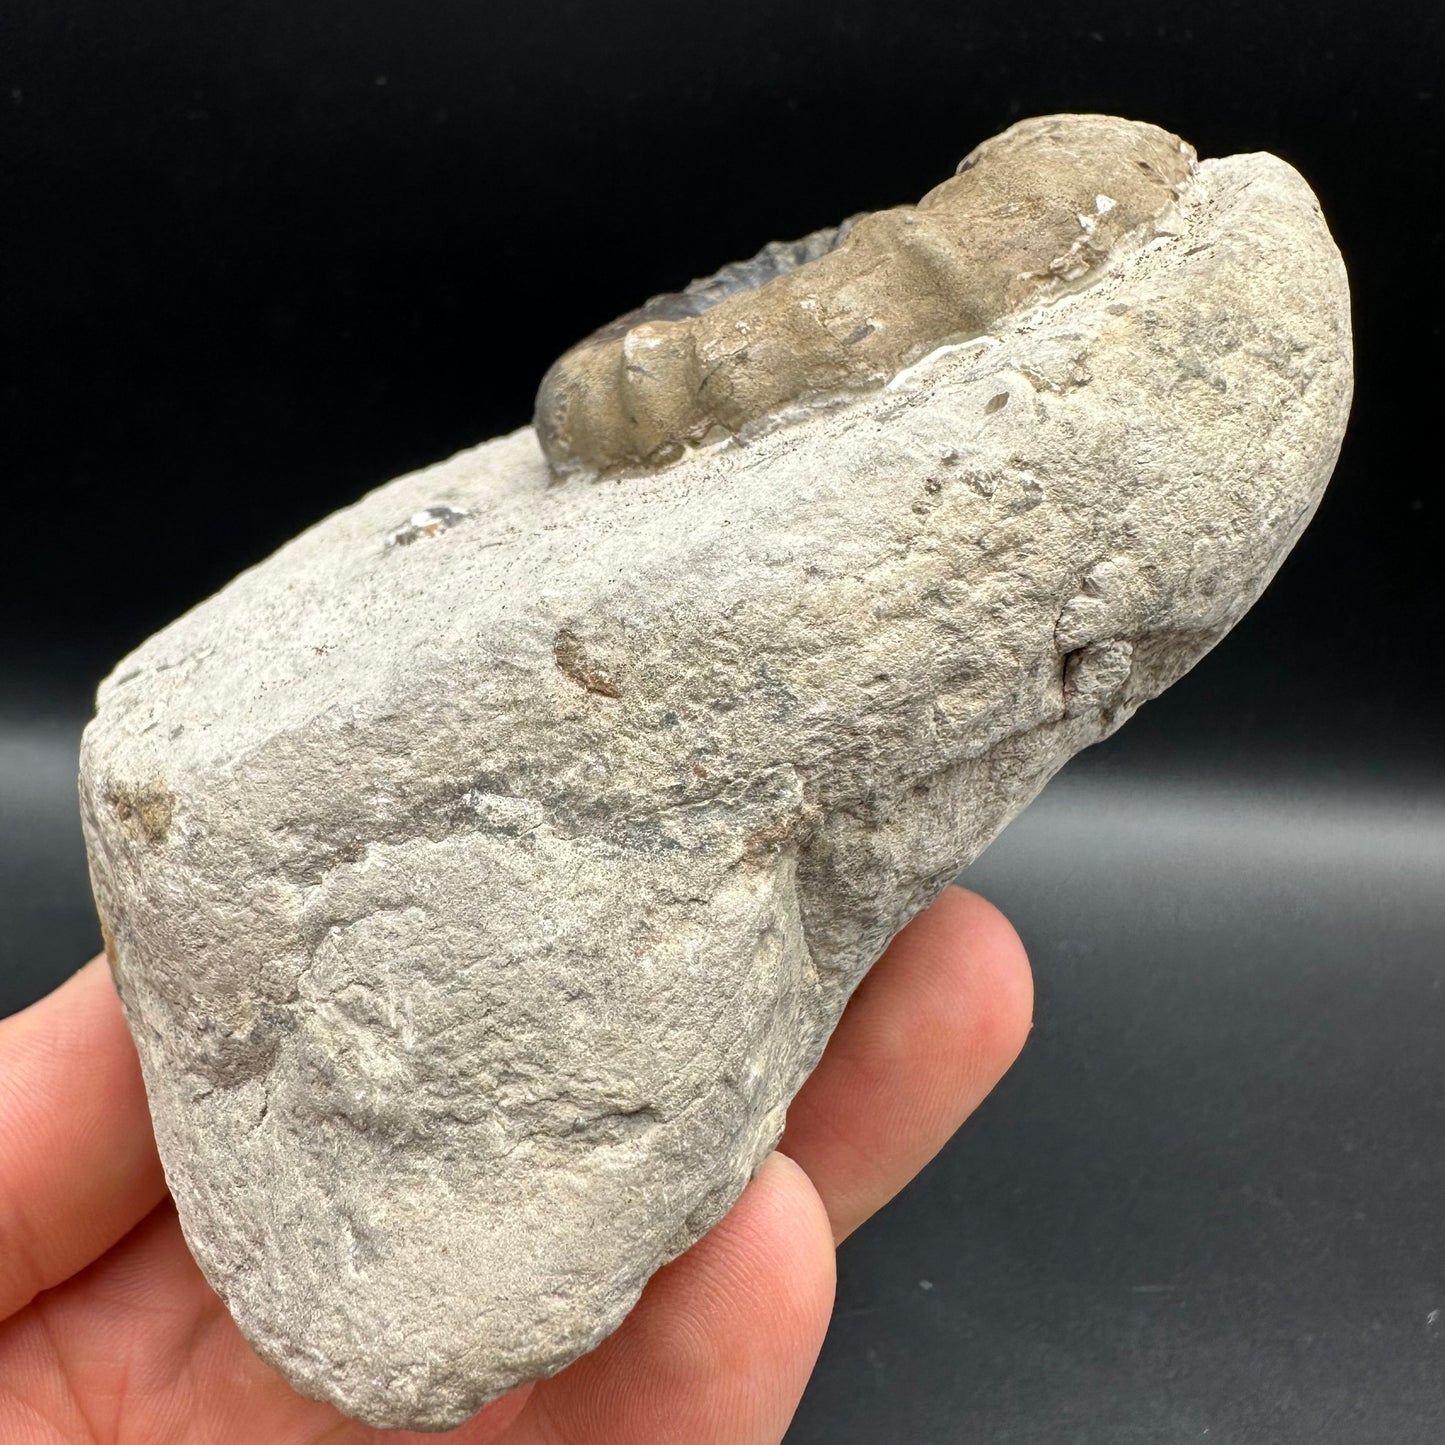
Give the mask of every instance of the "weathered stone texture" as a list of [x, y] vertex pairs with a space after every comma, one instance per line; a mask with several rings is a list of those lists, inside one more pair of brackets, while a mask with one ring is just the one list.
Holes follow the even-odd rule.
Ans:
[[[810, 401], [764, 375], [754, 388], [777, 412], [607, 480], [556, 479], [530, 427], [388, 484], [317, 525], [145, 643], [105, 683], [83, 745], [81, 797], [95, 890], [146, 1078], [160, 1147], [190, 1247], [248, 1336], [299, 1387], [373, 1423], [443, 1429], [509, 1387], [560, 1368], [616, 1327], [651, 1273], [720, 1218], [765, 1155], [851, 991], [897, 929], [982, 849], [1074, 752], [1109, 733], [1198, 659], [1250, 606], [1310, 517], [1333, 466], [1350, 401], [1350, 336], [1346, 276], [1311, 192], [1294, 170], [1268, 154], [1191, 164], [1147, 127], [1146, 143], [1186, 163], [1130, 206], [1119, 234], [1066, 286], [1024, 287], [980, 334], [907, 357], [905, 369]], [[767, 310], [766, 286], [811, 286], [837, 246], [715, 304]], [[1105, 185], [1085, 173], [1069, 183], [1104, 218]], [[990, 271], [969, 293], [998, 298], [1018, 279]], [[601, 428], [614, 460], [630, 447], [625, 428]]]

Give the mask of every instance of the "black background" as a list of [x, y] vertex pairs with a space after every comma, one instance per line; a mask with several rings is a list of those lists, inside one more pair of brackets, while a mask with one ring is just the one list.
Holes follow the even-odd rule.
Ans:
[[1190, 676], [1067, 774], [972, 875], [1018, 920], [1039, 974], [1039, 1027], [1015, 1075], [907, 1196], [845, 1249], [836, 1326], [791, 1438], [801, 1442], [1440, 1442], [1445, 1433], [1445, 1164], [1437, 1156], [1445, 1117], [1442, 876], [1441, 321], [1445, 271], [1445, 9], [1436, 5], [937, 3], [449, 3], [12, 0], [0, 14], [0, 279], [6, 502], [0, 607], [0, 1010], [35, 998], [96, 946], [74, 802], [74, 748], [96, 682], [126, 649], [310, 522], [392, 475], [526, 422], [541, 371], [571, 341], [650, 294], [850, 213], [918, 198], [974, 144], [1024, 114], [1099, 109], [1164, 124], [1210, 155], [1269, 149], [1297, 166], [1316, 189], [1352, 274], [1358, 374], [1355, 409], [1337, 473], [1315, 523], [1251, 616]]

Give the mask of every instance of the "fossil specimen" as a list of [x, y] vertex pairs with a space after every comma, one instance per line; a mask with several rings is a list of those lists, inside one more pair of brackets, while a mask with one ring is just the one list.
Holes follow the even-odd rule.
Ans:
[[750, 262], [731, 267], [674, 295], [660, 296], [572, 349], [550, 370], [540, 390], [535, 425], [554, 471], [602, 470], [674, 460], [690, 442], [749, 435], [789, 403], [881, 383], [944, 342], [979, 337], [1005, 316], [1088, 279], [1122, 240], [1138, 239], [1172, 207], [1195, 162], [1193, 150], [1157, 127], [1134, 125], [1126, 133], [1109, 117], [1069, 117], [1023, 123], [978, 148], [918, 204], [871, 213], [789, 245], [775, 243]]
[[191, 1249], [254, 1345], [298, 1386], [373, 1424], [445, 1428], [510, 1386], [560, 1368], [616, 1327], [651, 1273], [720, 1218], [770, 1147], [853, 988], [897, 929], [980, 851], [1075, 751], [1106, 735], [1213, 646], [1258, 595], [1310, 517], [1333, 466], [1348, 409], [1352, 372], [1346, 275], [1308, 186], [1286, 163], [1260, 153], [1202, 163], [1172, 134], [1110, 117], [1028, 120], [980, 148], [924, 201], [768, 250], [600, 332], [556, 363], [539, 392], [537, 423], [383, 487], [314, 527], [142, 645], [104, 684], [83, 744], [81, 797], [96, 898], [149, 1091], [159, 1144]]

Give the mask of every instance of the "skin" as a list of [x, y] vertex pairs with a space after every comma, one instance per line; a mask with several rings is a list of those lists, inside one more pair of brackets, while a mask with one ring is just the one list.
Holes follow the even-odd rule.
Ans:
[[953, 887], [904, 930], [857, 990], [818, 1068], [793, 1103], [784, 1140], [726, 1218], [691, 1250], [656, 1275], [624, 1325], [596, 1350], [550, 1380], [515, 1391], [444, 1436], [381, 1431], [350, 1422], [329, 1406], [301, 1397], [254, 1355], [186, 1251], [156, 1156], [137, 1060], [104, 959], [94, 960], [47, 998], [0, 1023], [0, 1439], [20, 1445], [171, 1445], [321, 1445], [453, 1441], [461, 1445], [665, 1445], [760, 1445], [781, 1440], [817, 1358], [834, 1298], [834, 1246], [899, 1191], [980, 1103], [1019, 1053], [1030, 1027], [1033, 989], [1024, 949], [1005, 918], [978, 896]]

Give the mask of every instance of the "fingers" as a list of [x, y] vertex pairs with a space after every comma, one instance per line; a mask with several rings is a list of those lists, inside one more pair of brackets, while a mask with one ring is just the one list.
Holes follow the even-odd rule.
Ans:
[[537, 1387], [505, 1445], [576, 1445], [602, 1439], [649, 1445], [678, 1441], [739, 1445], [780, 1440], [821, 1346], [832, 1296], [831, 1237], [842, 1238], [896, 1193], [935, 1153], [992, 1088], [1021, 1049], [1032, 1020], [1032, 981], [1022, 945], [1002, 914], [977, 896], [953, 887], [903, 931], [855, 994], [818, 1068], [795, 1100], [781, 1149], [807, 1171], [813, 1190], [776, 1155], [720, 1226], [652, 1281], [635, 1311], [613, 1337], [562, 1375]]
[[60, 1438], [67, 1440], [144, 1440], [149, 1445], [173, 1445], [195, 1441], [226, 1445], [265, 1440], [268, 1445], [311, 1445], [338, 1421], [334, 1410], [299, 1398], [251, 1352], [186, 1251], [172, 1205], [167, 1200], [101, 1259], [0, 1327], [0, 1435], [24, 1418], [79, 1419], [84, 1428], [69, 1427]]
[[601, 1441], [648, 1445], [777, 1445], [792, 1418], [826, 1332], [834, 1290], [834, 1258], [829, 1222], [812, 1185], [794, 1163], [774, 1153], [724, 1220], [695, 1246], [653, 1278], [633, 1312], [612, 1337], [557, 1377], [538, 1386], [504, 1445], [594, 1445]]
[[172, 1203], [167, 1199], [101, 1259], [0, 1326], [0, 1441], [27, 1440], [34, 1420], [56, 1422], [55, 1440], [143, 1440], [148, 1445], [380, 1445], [414, 1445], [455, 1440], [458, 1445], [494, 1445], [525, 1402], [526, 1388], [488, 1407], [459, 1431], [444, 1435], [374, 1429], [345, 1419], [329, 1405], [302, 1397], [252, 1350], [186, 1250]]
[[[577, 1445], [603, 1439], [638, 1445], [762, 1445], [782, 1439], [826, 1331], [833, 1290], [832, 1237], [841, 1238], [902, 1187], [986, 1095], [1022, 1047], [1030, 1022], [1033, 992], [1023, 948], [1002, 915], [974, 895], [952, 888], [900, 935], [854, 996], [818, 1068], [793, 1104], [782, 1147], [800, 1166], [775, 1154], [721, 1225], [651, 1281], [638, 1306], [612, 1337], [557, 1378], [489, 1409], [456, 1437], [521, 1445]], [[0, 1023], [0, 1318], [69, 1276], [122, 1236], [164, 1193], [136, 1061], [108, 973], [96, 962], [31, 1010]], [[140, 1376], [163, 1398], [173, 1377], [227, 1381], [213, 1404], [231, 1426], [265, 1408], [276, 1411], [274, 1439], [364, 1439], [323, 1407], [300, 1400], [251, 1354], [185, 1254], [172, 1216], [162, 1211], [105, 1264], [44, 1300], [54, 1305], [30, 1332], [4, 1331], [20, 1354], [23, 1334], [40, 1359], [59, 1331], [77, 1342], [97, 1328], [97, 1300], [113, 1290], [116, 1321], [132, 1320], [126, 1331], [101, 1327], [90, 1364], [119, 1358], [119, 1390], [129, 1397]], [[146, 1351], [148, 1370], [118, 1342], [134, 1339], [135, 1308], [127, 1288], [147, 1295], [152, 1348], [170, 1334], [180, 1355], [167, 1370], [165, 1349]], [[144, 1268], [126, 1273], [131, 1255], [146, 1256]], [[90, 1325], [68, 1320], [72, 1304]]]
[[106, 964], [97, 959], [36, 1005], [0, 1022], [0, 1320], [8, 1317], [42, 1291], [64, 1280], [122, 1237], [164, 1194], [164, 1180], [156, 1154], [138, 1063]]
[[441, 1436], [374, 1430], [342, 1419], [331, 1407], [302, 1398], [252, 1352], [188, 1255], [168, 1201], [103, 1258], [0, 1328], [0, 1440], [37, 1419], [70, 1422], [59, 1438], [142, 1438], [156, 1445], [201, 1439], [219, 1445], [377, 1445], [434, 1439], [479, 1445], [777, 1445], [795, 1409], [825, 1333], [833, 1295], [833, 1247], [826, 1213], [806, 1176], [792, 1162], [774, 1154], [727, 1217], [693, 1249], [656, 1275], [621, 1328], [598, 1349], [550, 1381], [500, 1400], [455, 1432]]
[[826, 1205], [836, 1239], [841, 1240], [887, 1201], [926, 1164], [985, 1097], [1020, 1052], [1032, 1022], [1032, 980], [1023, 946], [1004, 916], [979, 896], [953, 886], [901, 932], [855, 992], [819, 1065], [792, 1104], [780, 1149], [804, 1167]]

